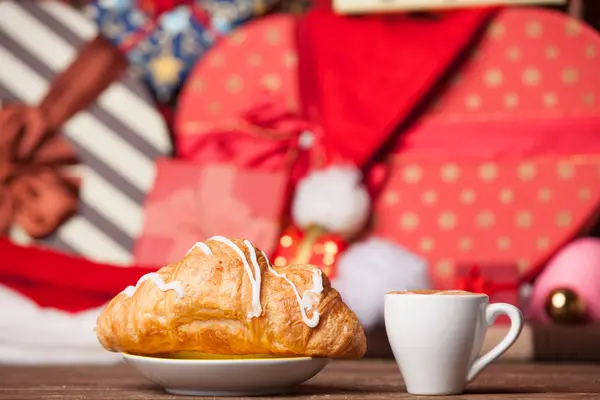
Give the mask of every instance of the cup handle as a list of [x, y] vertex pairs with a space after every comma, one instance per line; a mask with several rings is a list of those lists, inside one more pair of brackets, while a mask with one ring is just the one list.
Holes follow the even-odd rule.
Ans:
[[501, 342], [488, 352], [475, 360], [470, 369], [466, 380], [470, 382], [476, 378], [479, 373], [493, 361], [499, 357], [514, 344], [521, 332], [523, 325], [523, 316], [520, 310], [515, 306], [505, 303], [494, 303], [488, 304], [485, 310], [485, 319], [488, 326], [493, 324], [497, 316], [505, 314], [510, 318], [511, 325], [507, 335], [503, 338]]

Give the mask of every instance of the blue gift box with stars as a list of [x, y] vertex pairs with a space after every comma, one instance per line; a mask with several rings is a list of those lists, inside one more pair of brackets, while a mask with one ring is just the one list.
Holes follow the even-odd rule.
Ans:
[[278, 0], [197, 0], [188, 5], [181, 5], [161, 15], [154, 20], [140, 6], [137, 0], [96, 0], [85, 7], [84, 11], [98, 26], [102, 35], [125, 52], [135, 71], [145, 79], [160, 103], [169, 103], [174, 100], [181, 86], [196, 62], [221, 36], [226, 35], [241, 24], [257, 16], [265, 14]]

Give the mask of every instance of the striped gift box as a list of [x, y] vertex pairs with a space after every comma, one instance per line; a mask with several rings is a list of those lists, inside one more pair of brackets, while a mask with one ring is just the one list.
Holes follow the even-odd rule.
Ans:
[[[80, 161], [78, 172], [82, 176], [78, 212], [51, 235], [39, 241], [58, 250], [83, 256], [91, 260], [126, 265], [133, 261], [132, 250], [143, 224], [143, 203], [154, 182], [156, 157], [171, 155], [172, 147], [168, 131], [163, 120], [152, 104], [152, 99], [142, 84], [127, 74], [121, 81], [115, 83], [102, 93], [93, 106], [71, 118], [62, 128], [62, 132], [71, 143]], [[98, 34], [95, 25], [71, 7], [58, 2], [0, 1], [0, 100], [17, 101], [33, 105], [38, 104], [46, 93], [52, 80], [74, 60], [81, 45]], [[33, 241], [21, 229], [13, 228], [10, 233], [13, 240], [20, 243]]]

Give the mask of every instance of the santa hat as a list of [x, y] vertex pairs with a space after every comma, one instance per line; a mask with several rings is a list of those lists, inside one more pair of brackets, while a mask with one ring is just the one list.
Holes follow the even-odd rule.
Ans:
[[[473, 43], [493, 12], [486, 9], [440, 13], [435, 19], [416, 19], [401, 15], [391, 16], [345, 17], [323, 10], [314, 10], [295, 23], [299, 64], [301, 118], [309, 125], [318, 127], [318, 134], [308, 140], [299, 133], [296, 144], [306, 157], [298, 157], [298, 165], [319, 150], [328, 170], [313, 170], [308, 162], [293, 171], [290, 202], [294, 222], [299, 226], [317, 224], [334, 233], [353, 240], [364, 230], [372, 200], [386, 177], [376, 166], [377, 155], [402, 127], [410, 123], [460, 57]], [[14, 350], [0, 360], [15, 362], [101, 362], [107, 360], [93, 334], [95, 318], [103, 304], [146, 272], [155, 271], [158, 266], [124, 268], [90, 261], [38, 248], [19, 246], [2, 238], [0, 242], [0, 283], [8, 288], [0, 299], [0, 309], [15, 310], [3, 322], [10, 330], [2, 330], [0, 345]], [[338, 258], [338, 275], [334, 280], [345, 300], [368, 328], [381, 321], [381, 299], [387, 289], [415, 288], [427, 285], [425, 262], [395, 244], [374, 238], [362, 238]], [[237, 165], [241, 168], [256, 168], [273, 153], [273, 142], [255, 143], [237, 159], [231, 152], [237, 139], [243, 140], [243, 132], [227, 131], [228, 145], [222, 148], [222, 137], [214, 132], [207, 134], [189, 158], [206, 156]], [[56, 327], [54, 334], [46, 335], [39, 324]], [[69, 335], [74, 329], [81, 340]], [[66, 357], [67, 353], [83, 355]], [[377, 300], [371, 302], [360, 296]]]
[[417, 17], [406, 14], [351, 17], [341, 16], [322, 10], [309, 13], [297, 23], [302, 105], [311, 118], [317, 118], [324, 132], [323, 143], [329, 154], [338, 154], [351, 160], [360, 168], [372, 161], [383, 146], [396, 138], [395, 133], [400, 133], [424, 111], [428, 103], [443, 87], [445, 82], [480, 38], [487, 25], [496, 13], [496, 8], [448, 11], [429, 17]]

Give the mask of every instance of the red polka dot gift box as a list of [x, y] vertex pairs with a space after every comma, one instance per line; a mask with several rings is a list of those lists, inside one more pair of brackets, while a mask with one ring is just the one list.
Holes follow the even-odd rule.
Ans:
[[429, 260], [435, 286], [445, 288], [457, 285], [456, 269], [472, 264], [511, 266], [517, 269], [520, 280], [533, 278], [551, 255], [575, 236], [586, 231], [600, 206], [600, 36], [581, 22], [550, 11], [520, 8], [503, 10], [488, 29], [480, 45], [443, 93], [435, 100], [431, 108], [405, 135], [388, 160], [390, 171], [389, 180], [375, 207], [375, 233], [405, 244]]
[[393, 165], [387, 185], [375, 207], [375, 233], [404, 244], [429, 260], [435, 287], [450, 288], [456, 285], [455, 267], [470, 264], [515, 266], [521, 279], [533, 278], [540, 267], [556, 250], [584, 229], [598, 210], [600, 199], [600, 156], [529, 159], [525, 161], [490, 162], [486, 161], [454, 162], [422, 161], [419, 157], [397, 156], [390, 161]]

